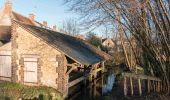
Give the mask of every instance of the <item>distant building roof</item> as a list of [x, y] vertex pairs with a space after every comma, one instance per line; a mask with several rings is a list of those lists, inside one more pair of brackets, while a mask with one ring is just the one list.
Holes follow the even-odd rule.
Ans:
[[43, 27], [44, 26], [40, 23], [34, 20], [32, 20], [28, 17], [26, 17], [12, 10], [12, 4], [8, 2], [6, 2], [4, 6], [0, 9], [0, 41], [5, 43], [10, 41], [11, 27], [12, 23], [11, 21], [12, 19], [15, 20], [22, 22], [26, 24], [37, 26], [39, 26]]
[[113, 39], [109, 38], [105, 38], [103, 39], [102, 40], [102, 45], [105, 46], [113, 48], [115, 45], [115, 43]]
[[35, 25], [35, 22], [34, 22], [30, 19], [27, 17], [21, 15], [13, 11], [12, 13], [13, 17], [13, 19], [26, 23], [26, 24]]
[[21, 15], [13, 11], [12, 12], [11, 14], [5, 14], [2, 12], [0, 12], [0, 16], [1, 14], [0, 19], [0, 41], [5, 41], [9, 42], [10, 41], [11, 27], [11, 23], [12, 25], [11, 20], [14, 19], [20, 21], [27, 24], [34, 25], [38, 25], [38, 23], [32, 21], [28, 18]]

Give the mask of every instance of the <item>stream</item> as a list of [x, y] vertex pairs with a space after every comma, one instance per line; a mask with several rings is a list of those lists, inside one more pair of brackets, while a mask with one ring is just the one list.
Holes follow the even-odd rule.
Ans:
[[[115, 74], [114, 76], [113, 72], [107, 72], [109, 73], [105, 73], [91, 83], [86, 87], [82, 86], [84, 85], [79, 84], [75, 86], [70, 89], [71, 90], [77, 90], [76, 94], [75, 92], [74, 95], [70, 95], [68, 99], [66, 100], [101, 100], [103, 96], [110, 92], [112, 92], [112, 90], [115, 80]], [[70, 93], [74, 93], [71, 91], [70, 91]]]

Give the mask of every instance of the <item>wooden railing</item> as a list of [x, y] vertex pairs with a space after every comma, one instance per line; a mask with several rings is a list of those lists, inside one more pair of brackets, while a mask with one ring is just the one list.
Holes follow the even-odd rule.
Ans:
[[161, 90], [161, 80], [158, 78], [145, 75], [136, 74], [132, 73], [122, 73], [122, 75], [124, 78], [124, 96], [127, 96], [128, 91], [127, 88], [127, 79], [128, 77], [130, 82], [130, 86], [131, 96], [135, 95], [134, 94], [134, 92], [133, 79], [136, 79], [138, 84], [139, 95], [141, 96], [142, 94], [142, 87], [141, 82], [142, 80], [146, 80], [147, 82], [147, 89], [148, 93], [152, 90], [155, 92], [160, 92]]

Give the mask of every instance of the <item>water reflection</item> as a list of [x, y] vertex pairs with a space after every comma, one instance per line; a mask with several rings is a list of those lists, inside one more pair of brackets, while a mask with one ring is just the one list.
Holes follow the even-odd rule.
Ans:
[[113, 86], [115, 79], [115, 78], [114, 74], [110, 74], [112, 75], [108, 75], [108, 77], [106, 77], [106, 80], [102, 87], [102, 94], [105, 94], [112, 91]]
[[84, 88], [82, 88], [83, 86], [84, 85], [80, 84], [76, 86], [71, 88], [70, 91], [71, 93], [69, 94], [73, 93], [74, 90], [78, 90], [78, 89], [80, 90], [76, 93], [73, 94], [75, 95], [71, 95], [68, 100], [101, 100], [103, 95], [107, 94], [107, 93], [112, 91], [113, 86], [115, 79], [115, 75], [112, 73], [106, 73], [108, 74], [103, 74], [102, 76], [97, 79], [92, 82], [94, 83], [89, 84], [88, 87]]

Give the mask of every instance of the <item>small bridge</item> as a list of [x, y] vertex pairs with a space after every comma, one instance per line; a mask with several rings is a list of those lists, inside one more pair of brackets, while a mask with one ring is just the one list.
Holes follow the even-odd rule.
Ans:
[[[145, 75], [130, 73], [122, 73], [122, 75], [124, 79], [123, 85], [124, 89], [124, 96], [127, 96], [129, 87], [128, 85], [130, 84], [130, 92], [132, 97], [134, 94], [134, 88], [135, 86], [133, 85], [136, 85], [135, 81], [137, 81], [138, 86], [138, 90], [140, 97], [142, 94], [143, 87], [144, 88], [148, 88], [146, 89], [149, 94], [151, 91], [156, 92], [160, 92], [162, 88], [161, 81], [159, 78], [149, 76]], [[142, 82], [147, 83], [147, 87], [146, 84], [141, 84]]]

